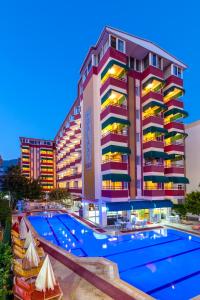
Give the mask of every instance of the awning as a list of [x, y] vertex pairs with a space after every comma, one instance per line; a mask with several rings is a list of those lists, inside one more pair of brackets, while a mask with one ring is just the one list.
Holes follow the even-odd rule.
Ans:
[[102, 148], [102, 153], [103, 155], [110, 152], [113, 153], [117, 152], [119, 153], [126, 154], [130, 154], [131, 152], [130, 148], [121, 146], [113, 145], [109, 145], [111, 146], [108, 146], [103, 149]]
[[164, 152], [154, 151], [149, 151], [144, 153], [144, 157], [145, 159], [148, 158], [161, 158], [166, 159], [168, 158], [168, 154]]
[[185, 137], [189, 136], [188, 135], [188, 134], [184, 132], [172, 131], [165, 134], [165, 140], [167, 138], [174, 137], [176, 135], [181, 135]]
[[188, 113], [184, 110], [177, 108], [173, 108], [165, 112], [164, 113], [164, 117], [166, 117], [172, 115], [178, 114], [178, 113], [184, 116], [184, 117], [188, 117]]
[[126, 94], [113, 89], [110, 89], [101, 99], [101, 104], [102, 104], [109, 98], [112, 93], [113, 92], [117, 92], [115, 93], [121, 94], [122, 98], [126, 97], [128, 95]]
[[135, 200], [124, 202], [114, 202], [106, 203], [107, 212], [108, 211], [110, 212], [115, 211], [121, 211], [134, 210], [145, 209], [164, 208], [168, 208], [173, 206], [173, 204], [171, 201], [166, 199], [167, 200]]
[[164, 183], [168, 182], [168, 178], [164, 176], [160, 176], [154, 175], [155, 176], [151, 175], [153, 176], [144, 176], [144, 181], [149, 181], [157, 183]]
[[152, 101], [147, 104], [143, 106], [143, 111], [148, 110], [146, 109], [151, 108], [157, 106], [163, 109], [167, 109], [167, 105], [164, 104], [158, 101], [152, 100], [154, 101]]
[[109, 173], [111, 174], [104, 174], [102, 177], [102, 179], [103, 181], [110, 180], [113, 182], [129, 182], [131, 181], [131, 177], [129, 175], [125, 174]]
[[109, 118], [105, 121], [102, 123], [102, 129], [103, 129], [109, 125], [113, 124], [114, 123], [118, 123], [124, 125], [130, 126], [130, 122], [129, 120], [116, 117], [111, 117]]
[[170, 182], [184, 184], [188, 184], [189, 182], [188, 178], [184, 177], [168, 177], [168, 181]]
[[105, 68], [101, 74], [101, 79], [105, 76], [109, 69], [114, 65], [116, 65], [120, 67], [125, 69], [126, 70], [127, 70], [127, 66], [125, 64], [121, 63], [118, 61], [114, 60], [110, 60], [110, 61]]
[[157, 133], [155, 132], [161, 133], [165, 133], [163, 134], [167, 133], [167, 130], [164, 128], [159, 127], [155, 126], [151, 126], [143, 130], [143, 133], [144, 135], [148, 133]]

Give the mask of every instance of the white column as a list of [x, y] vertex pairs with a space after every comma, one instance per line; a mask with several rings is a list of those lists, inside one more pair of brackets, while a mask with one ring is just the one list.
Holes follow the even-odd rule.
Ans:
[[102, 228], [103, 227], [107, 226], [107, 215], [106, 204], [104, 203], [99, 203], [99, 224]]
[[84, 202], [82, 203], [83, 207], [83, 216], [84, 218], [88, 218], [89, 214], [88, 203]]

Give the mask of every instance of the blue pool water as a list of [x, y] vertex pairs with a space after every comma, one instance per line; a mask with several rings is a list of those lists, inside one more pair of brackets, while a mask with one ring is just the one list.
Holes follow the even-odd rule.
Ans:
[[168, 229], [162, 229], [139, 233], [123, 235], [115, 237], [103, 234], [99, 234], [90, 229], [66, 214], [60, 214], [53, 213], [28, 217], [29, 220], [40, 236], [72, 253], [77, 256], [89, 257], [99, 256], [104, 257], [118, 264], [121, 279], [142, 290], [157, 299], [166, 300], [187, 300], [200, 294], [200, 238], [176, 230]]

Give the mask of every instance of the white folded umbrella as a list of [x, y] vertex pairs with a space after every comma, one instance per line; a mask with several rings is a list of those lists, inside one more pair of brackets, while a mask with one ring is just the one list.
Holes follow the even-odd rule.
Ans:
[[27, 250], [23, 259], [23, 268], [28, 269], [30, 269], [34, 267], [38, 267], [39, 263], [40, 263], [40, 259], [38, 255], [37, 251], [34, 244], [32, 243], [34, 242], [31, 242]]
[[35, 241], [32, 235], [31, 230], [29, 230], [26, 236], [26, 238], [24, 244], [24, 248], [28, 248], [31, 242], [35, 245], [36, 245], [35, 242]]
[[54, 290], [54, 287], [56, 284], [55, 276], [53, 270], [48, 254], [45, 259], [38, 275], [35, 282], [36, 289], [39, 291], [44, 291], [44, 292], [48, 289]]
[[19, 231], [20, 237], [21, 239], [25, 239], [27, 234], [27, 228], [25, 223], [24, 218], [22, 218], [20, 223], [19, 226]]

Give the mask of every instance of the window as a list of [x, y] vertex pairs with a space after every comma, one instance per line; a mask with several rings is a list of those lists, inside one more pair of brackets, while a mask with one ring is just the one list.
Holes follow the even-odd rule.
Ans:
[[139, 155], [137, 155], [136, 158], [136, 164], [139, 165], [140, 165], [141, 159]]
[[135, 88], [135, 92], [136, 96], [139, 96], [140, 94], [140, 90], [139, 86], [136, 86]]
[[105, 55], [105, 53], [109, 47], [109, 40], [107, 40], [103, 48], [104, 53]]
[[176, 77], [182, 78], [182, 69], [174, 65], [173, 66], [173, 75], [178, 76]]
[[125, 52], [124, 45], [124, 41], [123, 41], [119, 39], [118, 40], [118, 50], [124, 53]]
[[111, 48], [112, 46], [115, 50], [116, 48], [116, 37], [112, 36], [111, 37]]
[[144, 58], [143, 62], [144, 70], [149, 66], [149, 55], [148, 55]]
[[136, 119], [140, 119], [140, 112], [137, 108], [136, 113]]
[[152, 62], [151, 62], [153, 66], [157, 67], [157, 55], [156, 54], [152, 54]]
[[88, 73], [89, 73], [92, 67], [92, 60], [90, 60], [88, 64]]
[[132, 57], [130, 57], [129, 60], [129, 65], [130, 69], [134, 69], [134, 65], [135, 59]]
[[182, 190], [183, 188], [184, 187], [180, 184], [178, 184], [178, 190]]
[[135, 61], [135, 70], [139, 72], [141, 71], [141, 63], [137, 58]]
[[136, 133], [136, 141], [139, 142], [140, 142], [140, 133]]
[[141, 181], [137, 179], [136, 186], [137, 184], [137, 189], [140, 189], [141, 187]]

